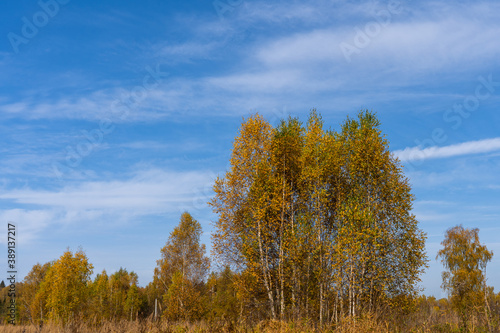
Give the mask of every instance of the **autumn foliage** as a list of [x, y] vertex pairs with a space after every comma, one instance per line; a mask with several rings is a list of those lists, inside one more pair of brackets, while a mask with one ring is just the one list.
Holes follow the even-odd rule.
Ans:
[[[212, 260], [207, 256], [205, 245], [201, 243], [202, 228], [197, 220], [185, 211], [159, 252], [152, 282], [140, 288], [137, 274], [122, 268], [110, 275], [104, 270], [92, 279], [93, 267], [82, 249], [74, 253], [68, 250], [58, 259], [48, 263], [35, 265], [18, 287], [17, 320], [29, 332], [49, 331], [60, 332], [230, 332], [236, 331], [275, 332], [333, 331], [338, 332], [404, 332], [449, 332], [457, 330], [492, 331], [500, 328], [500, 294], [496, 295], [486, 284], [485, 269], [493, 254], [479, 243], [478, 229], [465, 229], [461, 225], [448, 230], [438, 255], [444, 264], [443, 285], [450, 298], [440, 300], [420, 295], [418, 284], [426, 265], [425, 236], [412, 212], [413, 195], [400, 163], [392, 154], [375, 114], [365, 111], [345, 120], [337, 131], [325, 129], [321, 116], [314, 109], [305, 124], [294, 118], [283, 119], [278, 126], [273, 126], [258, 114], [245, 119], [234, 142], [229, 169], [215, 181], [213, 198], [208, 203], [216, 215], [212, 236]], [[1, 290], [4, 305], [7, 287]]]
[[444, 241], [441, 243], [444, 247], [438, 253], [438, 257], [441, 257], [446, 270], [442, 273], [443, 281], [442, 287], [449, 292], [452, 307], [456, 310], [460, 317], [462, 329], [469, 329], [471, 318], [475, 315], [483, 312], [490, 331], [491, 329], [490, 311], [488, 301], [488, 289], [486, 285], [485, 271], [487, 263], [491, 260], [493, 253], [480, 243], [478, 233], [479, 229], [468, 229], [460, 225], [447, 230]]
[[241, 275], [238, 285], [242, 293], [253, 295], [244, 302], [250, 312], [256, 301], [262, 304], [260, 317], [284, 320], [312, 320], [320, 324], [338, 322], [345, 317], [354, 318], [363, 313], [383, 313], [390, 309], [409, 310], [418, 291], [417, 284], [426, 263], [424, 248], [425, 237], [411, 211], [413, 197], [399, 162], [390, 154], [387, 140], [382, 136], [377, 118], [370, 112], [361, 112], [356, 119], [347, 119], [339, 132], [325, 131], [320, 116], [313, 110], [305, 127], [296, 119], [290, 118], [274, 128], [257, 114], [243, 123], [239, 136], [235, 140], [230, 169], [224, 177], [217, 179], [214, 189], [216, 195], [210, 203], [219, 217], [213, 237], [215, 257], [234, 267]]

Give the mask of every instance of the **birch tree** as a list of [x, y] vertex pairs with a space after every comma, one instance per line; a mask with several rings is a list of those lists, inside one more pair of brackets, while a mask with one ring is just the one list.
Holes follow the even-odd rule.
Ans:
[[479, 229], [476, 228], [472, 229], [464, 228], [461, 224], [446, 231], [445, 238], [440, 244], [444, 246], [439, 251], [436, 258], [441, 258], [441, 261], [446, 269], [442, 274], [443, 281], [442, 288], [449, 292], [453, 308], [457, 311], [461, 319], [463, 328], [467, 330], [467, 325], [471, 315], [478, 312], [478, 309], [485, 305], [485, 314], [489, 325], [489, 314], [487, 308], [486, 291], [487, 293], [485, 274], [487, 263], [492, 260], [493, 252], [489, 251], [486, 246], [481, 244], [479, 240]]
[[161, 258], [157, 262], [157, 267], [155, 268], [154, 283], [163, 297], [163, 303], [164, 313], [171, 318], [180, 319], [178, 315], [179, 311], [186, 311], [190, 313], [196, 312], [193, 307], [198, 306], [196, 302], [198, 300], [194, 296], [203, 284], [210, 266], [209, 258], [205, 256], [206, 249], [204, 244], [200, 244], [200, 239], [202, 231], [201, 226], [189, 213], [186, 212], [181, 215], [180, 224], [172, 231], [166, 244], [161, 250]]
[[35, 298], [36, 301], [46, 300], [47, 315], [52, 320], [56, 322], [66, 323], [69, 319], [85, 319], [88, 313], [90, 300], [90, 275], [92, 274], [93, 266], [89, 261], [85, 253], [81, 250], [73, 254], [69, 249], [57, 260], [52, 265], [48, 270], [37, 294]]
[[[215, 196], [210, 203], [219, 217], [215, 224], [216, 229], [213, 235], [213, 245], [214, 255], [219, 259], [235, 267], [239, 271], [244, 271], [242, 281], [250, 281], [244, 286], [249, 294], [257, 294], [260, 287], [265, 290], [267, 301], [267, 308], [272, 318], [277, 319], [277, 299], [279, 294], [276, 276], [278, 249], [277, 245], [279, 241], [276, 226], [278, 208], [274, 196], [276, 192], [276, 181], [272, 176], [272, 167], [270, 161], [274, 129], [258, 114], [246, 120], [242, 125], [239, 135], [235, 138], [231, 160], [231, 169], [227, 171], [224, 178], [217, 178], [214, 187]], [[251, 283], [258, 280], [258, 284]]]

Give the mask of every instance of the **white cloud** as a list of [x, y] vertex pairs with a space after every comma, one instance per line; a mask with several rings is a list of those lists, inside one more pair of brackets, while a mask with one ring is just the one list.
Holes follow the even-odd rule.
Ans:
[[179, 44], [167, 45], [163, 46], [158, 53], [163, 59], [167, 59], [171, 60], [173, 58], [177, 61], [184, 62], [192, 60], [194, 58], [200, 58], [205, 59], [210, 58], [212, 53], [216, 50], [224, 47], [224, 44], [220, 42], [195, 42], [192, 41], [184, 43]]
[[107, 212], [127, 212], [132, 215], [153, 214], [178, 211], [180, 207], [188, 207], [198, 200], [209, 200], [207, 188], [210, 188], [214, 177], [210, 172], [189, 171], [185, 172], [170, 172], [158, 170], [149, 170], [140, 172], [128, 180], [100, 181], [86, 182], [76, 186], [68, 186], [56, 191], [26, 189], [6, 190], [0, 195], [0, 199], [8, 200], [21, 205], [34, 205], [71, 212], [76, 215], [80, 211], [90, 211], [99, 210]]
[[[53, 210], [35, 209], [37, 210], [19, 209], [8, 209], [0, 211], [0, 220], [6, 223], [11, 223], [15, 224], [18, 231], [17, 240], [23, 244], [27, 244], [38, 236], [43, 229], [44, 229], [56, 219], [56, 214]], [[0, 243], [4, 244], [7, 240], [7, 237], [1, 237]]]
[[118, 146], [125, 148], [141, 150], [163, 150], [190, 151], [194, 151], [198, 150], [207, 149], [207, 144], [200, 142], [190, 141], [171, 143], [165, 143], [157, 141], [135, 141], [121, 144]]
[[[492, 61], [500, 52], [500, 44], [493, 42], [500, 32], [500, 25], [489, 22], [479, 22], [470, 17], [460, 18], [413, 21], [399, 22], [395, 20], [384, 27], [380, 27], [379, 33], [367, 38], [366, 43], [358, 43], [355, 39], [359, 31], [365, 32], [365, 24], [378, 24], [375, 19], [368, 20], [362, 24], [356, 24], [332, 27], [299, 33], [273, 41], [261, 48], [257, 53], [258, 59], [268, 66], [293, 66], [326, 65], [343, 70], [352, 69], [352, 66], [367, 68], [377, 64], [376, 70], [380, 71], [380, 66], [390, 68], [397, 67], [399, 71], [410, 72], [419, 71], [423, 69], [456, 70], [455, 64], [460, 63], [468, 68], [476, 63], [469, 63], [470, 60], [484, 59]], [[352, 62], [348, 63], [340, 45], [342, 43], [348, 44], [356, 50], [349, 57]]]
[[370, 16], [377, 5], [374, 1], [358, 2], [350, 2], [335, 0], [314, 0], [306, 3], [299, 1], [283, 1], [279, 2], [253, 1], [245, 1], [243, 4], [243, 9], [239, 11], [236, 20], [242, 24], [247, 25], [263, 24], [286, 23], [302, 24], [305, 25], [332, 22], [336, 22], [361, 17], [365, 17]]
[[275, 91], [295, 86], [298, 82], [299, 77], [295, 71], [277, 71], [258, 73], [245, 73], [224, 77], [218, 77], [207, 80], [209, 84], [217, 86], [226, 90], [247, 91], [247, 90], [264, 92]]
[[3, 112], [15, 114], [15, 113], [19, 113], [23, 111], [27, 108], [27, 104], [23, 102], [16, 102], [18, 103], [13, 103], [2, 105], [0, 110]]
[[[24, 244], [29, 244], [38, 240], [51, 228], [66, 228], [70, 230], [80, 227], [90, 228], [98, 226], [104, 226], [111, 229], [132, 223], [139, 223], [144, 219], [148, 220], [152, 216], [168, 216], [177, 215], [185, 211], [198, 215], [206, 215], [210, 209], [207, 204], [213, 194], [212, 188], [216, 175], [209, 171], [196, 171], [174, 172], [155, 169], [139, 171], [124, 180], [82, 182], [77, 185], [73, 185], [55, 190], [23, 188], [11, 190], [3, 188], [0, 197], [0, 204], [5, 208], [0, 210], [0, 220], [6, 223], [11, 221], [16, 224]], [[6, 236], [0, 242], [5, 242]]]
[[402, 162], [409, 161], [442, 158], [474, 154], [487, 153], [500, 150], [500, 137], [496, 138], [474, 141], [466, 142], [458, 144], [441, 147], [436, 146], [423, 149], [419, 147], [406, 148], [402, 150], [393, 151], [394, 156], [398, 157]]
[[304, 3], [296, 4], [288, 2], [284, 5], [278, 5], [266, 2], [253, 1], [244, 3], [244, 10], [241, 11], [238, 19], [243, 19], [246, 24], [265, 21], [266, 23], [277, 22], [281, 22], [290, 20], [309, 21], [314, 17], [318, 17], [321, 13], [322, 6], [315, 6], [312, 4], [306, 4]]
[[296, 34], [288, 37], [282, 38], [272, 42], [268, 45], [262, 47], [257, 53], [257, 58], [265, 64], [269, 66], [274, 65], [296, 65], [300, 63], [314, 63], [320, 61], [327, 61], [333, 63], [334, 59], [341, 56], [340, 50], [338, 45], [342, 40], [342, 36], [336, 31], [332, 29], [325, 29]]

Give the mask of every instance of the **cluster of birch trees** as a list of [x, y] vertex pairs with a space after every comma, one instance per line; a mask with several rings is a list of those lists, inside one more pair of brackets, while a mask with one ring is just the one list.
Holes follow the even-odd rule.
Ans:
[[424, 249], [425, 236], [411, 211], [413, 197], [399, 161], [390, 154], [388, 141], [382, 135], [379, 122], [375, 115], [367, 111], [359, 113], [356, 119], [347, 118], [338, 132], [324, 129], [321, 117], [313, 109], [305, 126], [298, 119], [290, 118], [273, 127], [261, 115], [254, 115], [244, 122], [234, 142], [230, 168], [223, 177], [217, 179], [214, 187], [215, 195], [210, 204], [218, 215], [213, 236], [214, 254], [218, 260], [230, 265], [238, 273], [240, 293], [247, 309], [251, 311], [259, 310], [275, 319], [292, 320], [307, 318], [323, 323], [337, 321], [344, 317], [354, 317], [363, 312], [377, 313], [395, 306], [403, 310], [409, 307], [418, 291], [417, 283], [427, 261]]

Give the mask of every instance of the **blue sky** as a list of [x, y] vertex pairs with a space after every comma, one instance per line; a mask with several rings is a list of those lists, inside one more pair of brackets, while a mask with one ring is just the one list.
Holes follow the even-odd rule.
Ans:
[[[97, 271], [113, 272], [121, 267], [138, 272], [140, 285], [150, 283], [160, 251], [185, 209], [201, 222], [204, 232], [202, 240], [210, 249], [210, 234], [215, 216], [207, 206], [214, 178], [226, 170], [232, 143], [243, 118], [258, 111], [274, 124], [289, 114], [305, 121], [310, 110], [317, 107], [327, 126], [336, 129], [345, 118], [363, 109], [376, 111], [394, 154], [402, 160], [415, 194], [414, 212], [428, 237], [426, 246], [431, 265], [423, 277], [424, 294], [444, 296], [440, 288], [442, 266], [435, 258], [446, 229], [459, 224], [480, 229], [480, 240], [496, 253], [488, 268], [488, 283], [500, 290], [500, 130], [500, 62], [500, 4], [494, 1], [312, 1], [189, 0], [179, 1], [115, 1], [41, 0], [2, 3], [0, 33], [0, 218], [5, 249], [7, 221], [17, 223], [19, 276], [23, 277], [35, 263], [56, 259], [67, 249], [83, 248]], [[6, 256], [1, 256], [0, 262], [5, 268]]]

